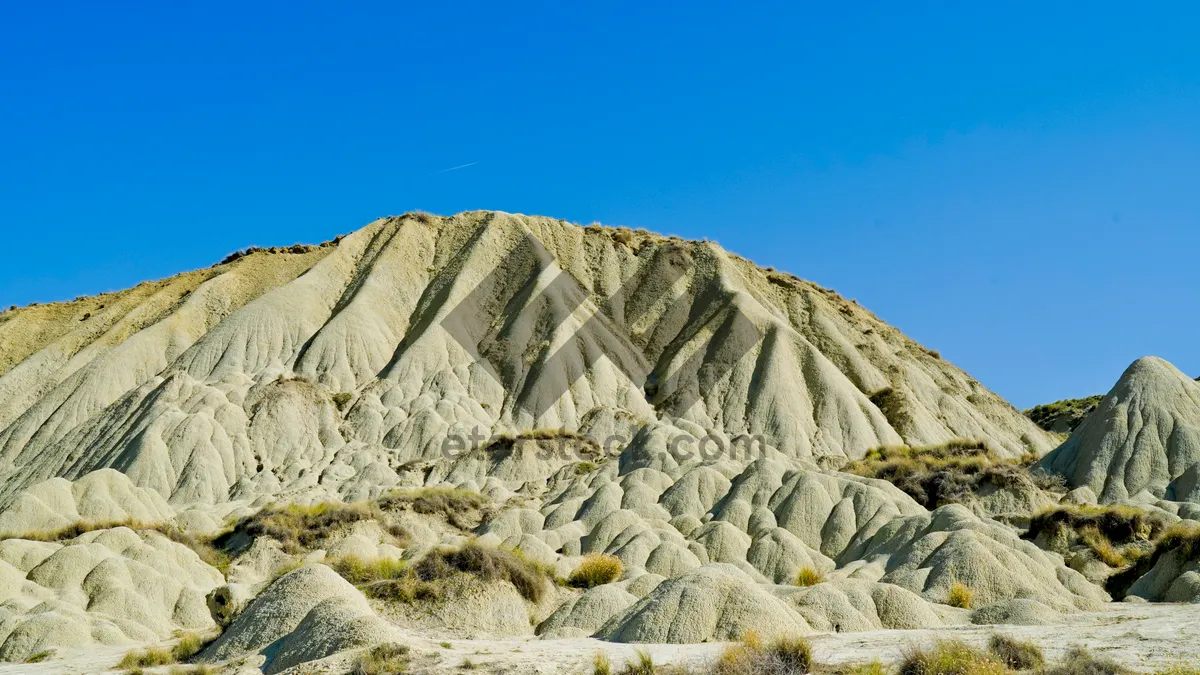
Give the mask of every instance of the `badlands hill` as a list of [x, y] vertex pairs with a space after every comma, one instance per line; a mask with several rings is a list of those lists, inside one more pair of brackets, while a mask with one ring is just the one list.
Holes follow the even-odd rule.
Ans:
[[[175, 504], [214, 503], [314, 486], [343, 497], [362, 497], [396, 482], [395, 467], [411, 460], [435, 459], [447, 430], [481, 428], [488, 434], [542, 428], [587, 432], [600, 427], [644, 428], [670, 418], [726, 436], [757, 435], [791, 458], [858, 458], [871, 446], [934, 443], [961, 438], [984, 440], [1007, 455], [1047, 452], [1055, 441], [1000, 398], [956, 368], [835, 293], [779, 272], [764, 270], [709, 243], [499, 213], [475, 212], [448, 218], [416, 216], [380, 219], [330, 245], [293, 253], [256, 253], [204, 270], [76, 302], [10, 310], [0, 317], [0, 504], [48, 477], [74, 478], [113, 467]], [[745, 332], [744, 345], [726, 338]], [[565, 273], [571, 282], [551, 283]]]
[[[209, 268], [101, 296], [10, 310], [0, 315], [0, 546], [0, 661], [40, 661], [44, 672], [109, 668], [125, 654], [130, 668], [178, 659], [238, 673], [381, 672], [379, 662], [425, 672], [457, 670], [472, 658], [509, 672], [585, 672], [597, 650], [626, 660], [628, 643], [661, 643], [654, 653], [704, 673], [714, 652], [670, 647], [728, 640], [886, 631], [969, 631], [970, 625], [1088, 625], [1114, 596], [1148, 601], [1200, 599], [1200, 535], [1192, 536], [1194, 443], [1186, 437], [1193, 382], [1163, 384], [1166, 365], [1138, 364], [1156, 373], [1113, 390], [1098, 410], [1149, 421], [1159, 435], [1127, 434], [1092, 414], [1065, 445], [957, 368], [831, 290], [745, 261], [712, 243], [492, 211], [443, 218], [420, 214], [381, 219], [325, 245], [249, 251]], [[858, 653], [828, 650], [817, 655], [836, 662]], [[155, 656], [155, 644], [175, 645], [175, 655]]]

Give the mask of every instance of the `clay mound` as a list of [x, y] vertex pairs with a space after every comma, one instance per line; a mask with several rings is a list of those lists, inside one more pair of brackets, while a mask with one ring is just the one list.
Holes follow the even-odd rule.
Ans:
[[261, 653], [267, 658], [261, 669], [265, 673], [275, 673], [304, 662], [319, 659], [341, 651], [398, 639], [401, 632], [377, 616], [361, 592], [328, 567], [312, 563], [285, 574], [269, 586], [247, 606], [222, 635], [198, 656], [202, 662], [219, 662]]
[[[213, 504], [316, 487], [345, 499], [370, 498], [400, 480], [395, 469], [414, 460], [438, 461], [447, 431], [478, 429], [485, 435], [541, 428], [638, 432], [645, 424], [678, 419], [725, 438], [758, 434], [786, 456], [858, 457], [871, 446], [979, 438], [1010, 456], [1051, 448], [1051, 437], [968, 376], [837, 294], [787, 275], [759, 268], [715, 245], [503, 213], [475, 212], [444, 219], [420, 215], [381, 219], [327, 247], [254, 253], [211, 268], [115, 294], [6, 312], [0, 331], [0, 504], [12, 503], [22, 491], [55, 476], [72, 479], [113, 467], [175, 505]], [[758, 336], [742, 345], [730, 337]]]
[[649, 642], [692, 643], [736, 640], [752, 630], [766, 637], [803, 635], [812, 631], [804, 619], [783, 601], [756, 585], [752, 579], [733, 565], [713, 563], [661, 583], [654, 591], [621, 614], [608, 621], [596, 634], [598, 638], [618, 642], [645, 643]]
[[1045, 470], [1063, 475], [1072, 487], [1088, 487], [1105, 503], [1116, 502], [1131, 498], [1152, 502], [1157, 498], [1179, 501], [1200, 501], [1200, 385], [1167, 362], [1156, 357], [1143, 357], [1132, 364], [1098, 406], [1063, 444], [1045, 457], [1040, 464]]
[[50, 479], [21, 492], [9, 507], [0, 513], [0, 532], [14, 534], [42, 530], [55, 530], [80, 521], [101, 522], [125, 521], [129, 520], [150, 523], [170, 521], [176, 515], [174, 510], [158, 492], [135, 486], [125, 474], [113, 469], [101, 469], [72, 482], [59, 477]]
[[221, 574], [201, 561], [193, 551], [154, 532], [137, 533], [126, 528], [93, 531], [61, 544], [12, 539], [0, 543], [0, 660], [20, 661], [48, 647], [82, 647], [94, 644], [115, 645], [168, 639], [175, 630], [203, 630], [214, 626], [205, 603], [205, 593], [222, 582]]

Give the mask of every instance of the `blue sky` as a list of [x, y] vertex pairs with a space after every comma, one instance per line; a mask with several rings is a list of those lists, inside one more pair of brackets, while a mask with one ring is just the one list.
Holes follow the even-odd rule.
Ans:
[[633, 226], [717, 242], [762, 264], [788, 270], [852, 297], [1020, 406], [1107, 390], [1133, 358], [1162, 355], [1193, 376], [1200, 375], [1200, 274], [1200, 52], [1195, 39], [1200, 10], [1194, 3], [959, 3], [889, 3], [834, 9], [810, 3], [549, 3], [516, 9], [487, 4], [317, 3], [62, 3], [9, 3], [0, 22], [0, 221], [7, 253], [0, 268], [0, 305], [72, 298], [204, 266], [241, 247], [323, 241], [381, 216], [418, 208], [442, 214], [484, 208]]

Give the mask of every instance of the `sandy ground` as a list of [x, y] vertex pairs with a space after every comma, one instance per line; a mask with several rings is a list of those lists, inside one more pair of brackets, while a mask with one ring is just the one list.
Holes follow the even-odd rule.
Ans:
[[[1200, 604], [1116, 604], [1097, 612], [1068, 616], [1063, 624], [1048, 626], [960, 626], [934, 630], [887, 630], [853, 633], [812, 635], [818, 662], [842, 663], [880, 659], [886, 664], [897, 660], [908, 645], [931, 642], [940, 637], [953, 637], [982, 645], [993, 632], [1002, 632], [1040, 643], [1051, 661], [1060, 657], [1073, 645], [1082, 645], [1134, 669], [1148, 672], [1170, 664], [1200, 664]], [[529, 637], [498, 640], [446, 640], [414, 638], [410, 644], [415, 654], [413, 671], [464, 671], [463, 664], [469, 661], [478, 671], [522, 674], [589, 673], [596, 652], [604, 651], [615, 666], [635, 658], [639, 650], [649, 651], [656, 663], [706, 664], [723, 648], [719, 643], [692, 645], [632, 645], [608, 643], [588, 638], [543, 641]], [[0, 665], [0, 675], [17, 674], [37, 675], [98, 673], [110, 670], [127, 649], [100, 647], [81, 650], [61, 650], [57, 659], [43, 663]], [[288, 673], [345, 673], [350, 667], [354, 656], [348, 653], [293, 669]], [[147, 673], [167, 673], [167, 668], [147, 669]], [[243, 672], [258, 672], [252, 666]]]

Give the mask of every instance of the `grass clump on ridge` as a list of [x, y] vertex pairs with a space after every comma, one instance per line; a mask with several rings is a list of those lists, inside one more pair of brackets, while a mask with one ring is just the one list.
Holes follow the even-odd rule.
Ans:
[[529, 560], [518, 552], [482, 546], [476, 542], [470, 542], [458, 549], [438, 549], [430, 552], [417, 563], [414, 570], [420, 580], [428, 582], [445, 580], [461, 573], [469, 574], [485, 581], [506, 581], [512, 584], [523, 597], [533, 603], [539, 603], [546, 592], [551, 574], [547, 569]]
[[21, 539], [46, 542], [59, 542], [74, 539], [89, 532], [124, 527], [139, 532], [152, 531], [160, 534], [191, 549], [206, 563], [224, 573], [231, 561], [230, 556], [214, 544], [213, 537], [200, 536], [183, 530], [172, 523], [160, 522], [147, 522], [130, 518], [109, 520], [80, 520], [59, 528], [0, 534], [0, 540], [13, 539]]
[[340, 575], [353, 584], [358, 585], [389, 580], [402, 579], [408, 572], [409, 566], [402, 560], [391, 558], [368, 558], [352, 555], [338, 557], [329, 564]]
[[406, 672], [410, 663], [410, 650], [409, 646], [390, 643], [385, 643], [373, 647], [363, 652], [355, 662], [354, 669], [350, 672], [354, 675], [391, 675]]
[[462, 529], [471, 529], [478, 520], [485, 514], [491, 500], [479, 493], [455, 488], [427, 487], [425, 488], [395, 490], [388, 493], [379, 500], [379, 508], [386, 512], [390, 512], [407, 508], [418, 514], [439, 516], [455, 527]]
[[819, 571], [811, 567], [805, 566], [798, 571], [794, 582], [795, 586], [806, 587], [815, 585], [825, 581], [825, 576]]
[[436, 549], [428, 553], [414, 565], [408, 565], [400, 561], [366, 561], [359, 559], [341, 559], [335, 562], [334, 569], [360, 588], [369, 597], [379, 600], [407, 603], [440, 601], [445, 597], [453, 581], [466, 575], [486, 582], [501, 581], [510, 582], [524, 598], [534, 603], [539, 603], [547, 591], [552, 574], [550, 570], [527, 559], [518, 552], [483, 546], [473, 541], [458, 548]]
[[1091, 412], [1098, 407], [1103, 398], [1102, 394], [1076, 399], [1066, 399], [1036, 406], [1021, 412], [1039, 427], [1047, 431], [1054, 431], [1057, 422], [1062, 421], [1067, 431], [1074, 431]]
[[407, 542], [412, 535], [401, 526], [392, 523], [380, 507], [373, 503], [356, 503], [325, 502], [312, 505], [291, 504], [280, 507], [270, 506], [239, 520], [232, 530], [216, 540], [217, 546], [223, 546], [231, 542], [236, 535], [244, 535], [249, 538], [268, 537], [279, 542], [283, 551], [294, 555], [321, 548], [327, 538], [342, 531], [355, 522], [374, 520], [399, 541]]
[[1058, 481], [1028, 468], [1036, 458], [1030, 455], [1017, 460], [1001, 458], [984, 441], [958, 440], [943, 444], [926, 446], [888, 446], [871, 449], [863, 458], [848, 464], [844, 471], [866, 477], [886, 480], [894, 484], [928, 509], [951, 503], [968, 502], [983, 483], [988, 482], [1007, 487], [1025, 485], [1047, 489], [1059, 488]]

